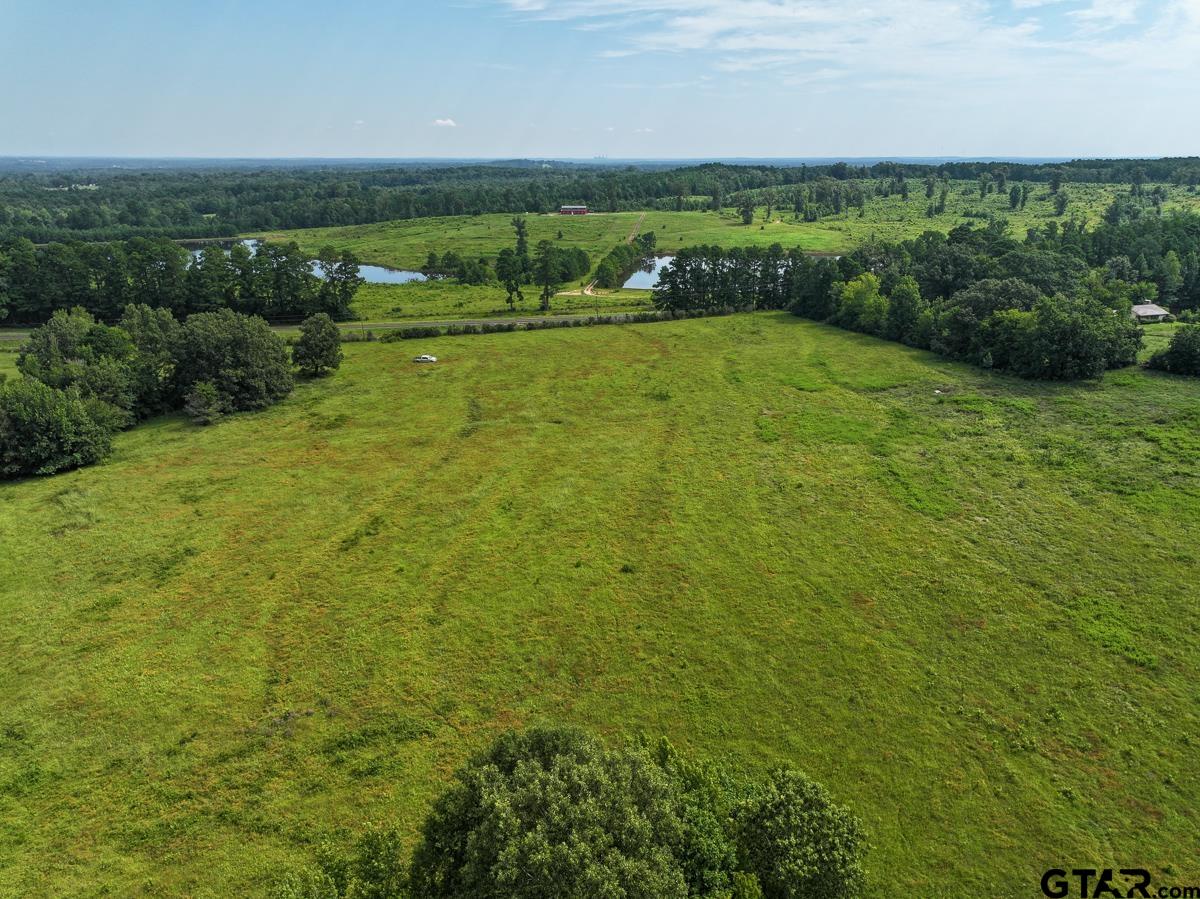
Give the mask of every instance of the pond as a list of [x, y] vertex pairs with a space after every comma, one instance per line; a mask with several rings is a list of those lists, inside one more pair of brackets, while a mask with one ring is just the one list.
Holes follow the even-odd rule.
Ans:
[[632, 275], [623, 285], [623, 289], [655, 289], [658, 285], [660, 272], [673, 261], [674, 256], [663, 256], [655, 258], [646, 266]]
[[401, 284], [413, 282], [423, 282], [429, 280], [428, 276], [423, 273], [415, 271], [393, 269], [371, 265], [360, 265], [359, 274], [367, 283], [378, 284]]
[[[375, 284], [403, 284], [413, 282], [423, 282], [428, 280], [428, 276], [420, 272], [394, 269], [379, 266], [360, 264], [359, 273], [366, 283]], [[236, 242], [249, 248], [252, 254], [257, 251], [259, 241], [247, 239]], [[314, 274], [321, 278], [322, 273], [318, 263], [314, 261], [311, 266]], [[199, 256], [203, 249], [194, 247], [189, 249], [193, 257]], [[232, 240], [228, 246], [222, 246], [227, 253], [234, 242]]]

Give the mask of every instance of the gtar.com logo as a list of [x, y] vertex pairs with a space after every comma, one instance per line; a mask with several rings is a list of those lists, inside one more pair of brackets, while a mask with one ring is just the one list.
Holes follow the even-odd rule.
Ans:
[[1072, 896], [1081, 899], [1099, 899], [1104, 896], [1124, 899], [1200, 899], [1200, 886], [1185, 887], [1175, 886], [1165, 886], [1155, 887], [1150, 872], [1144, 869], [1134, 868], [1121, 869], [1115, 873], [1113, 869], [1074, 868], [1069, 871], [1062, 869], [1051, 869], [1045, 872], [1041, 880], [1041, 888], [1043, 895], [1052, 899], [1067, 899]]

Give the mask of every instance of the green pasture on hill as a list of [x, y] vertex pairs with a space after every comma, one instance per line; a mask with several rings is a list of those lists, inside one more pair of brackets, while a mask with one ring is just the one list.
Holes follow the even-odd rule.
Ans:
[[[1120, 185], [1068, 184], [1063, 188], [1071, 198], [1066, 216], [1056, 216], [1048, 185], [1034, 184], [1025, 210], [1010, 210], [1007, 193], [979, 197], [977, 182], [952, 182], [945, 213], [927, 218], [923, 184], [910, 180], [910, 199], [905, 201], [897, 194], [869, 198], [861, 214], [857, 208], [810, 223], [797, 220], [788, 202], [774, 207], [768, 220], [766, 205], [757, 206], [754, 224], [747, 226], [733, 209], [705, 212], [646, 211], [579, 216], [528, 215], [531, 248], [543, 239], [587, 251], [594, 265], [630, 234], [654, 231], [661, 254], [703, 244], [765, 247], [775, 243], [813, 253], [845, 253], [872, 239], [909, 240], [928, 230], [947, 231], [961, 224], [980, 226], [991, 217], [1005, 218], [1013, 235], [1021, 238], [1028, 229], [1076, 218], [1094, 227], [1116, 194], [1128, 189]], [[407, 220], [355, 226], [272, 232], [259, 235], [269, 240], [294, 241], [314, 257], [325, 246], [356, 252], [363, 262], [403, 269], [422, 269], [430, 252], [491, 259], [515, 241], [510, 215], [481, 215]], [[498, 284], [466, 285], [450, 280], [435, 283], [363, 286], [353, 308], [358, 317], [367, 320], [482, 317], [506, 314], [505, 292]], [[582, 284], [564, 284], [553, 311], [580, 312], [616, 312], [649, 307], [647, 292], [599, 292], [597, 297], [576, 296]], [[1200, 208], [1200, 196], [1184, 188], [1168, 187], [1165, 208]], [[518, 311], [522, 314], [536, 313], [538, 289], [530, 285]], [[775, 193], [784, 197], [791, 188], [781, 186]]]
[[[1047, 866], [1147, 866], [1161, 882], [1200, 883], [1197, 572], [1200, 541], [1200, 396], [1193, 381], [1129, 369], [1086, 384], [1028, 383], [779, 313], [656, 324], [347, 345], [344, 368], [268, 410], [202, 429], [172, 417], [119, 434], [112, 459], [87, 471], [0, 485], [0, 896], [224, 896], [261, 894], [267, 872], [306, 859], [321, 837], [347, 838], [371, 821], [397, 821], [411, 840], [429, 804], [458, 763], [504, 728], [543, 721], [580, 724], [612, 739], [632, 731], [665, 736], [700, 757], [728, 757], [755, 770], [786, 762], [811, 774], [863, 817], [871, 833], [871, 895], [1030, 897]], [[437, 354], [437, 366], [412, 365], [418, 352]]]
[[[579, 247], [587, 251], [595, 263], [632, 234], [654, 230], [660, 251], [665, 252], [699, 244], [723, 242], [729, 245], [768, 245], [779, 242], [815, 251], [831, 251], [841, 248], [842, 238], [836, 231], [822, 225], [791, 225], [776, 220], [747, 227], [731, 210], [721, 212], [645, 212], [601, 213], [585, 216], [527, 215], [531, 253], [541, 239], [565, 248]], [[465, 259], [494, 258], [501, 249], [514, 245], [513, 216], [504, 214], [407, 220], [356, 226], [273, 232], [257, 235], [269, 240], [293, 240], [314, 256], [323, 246], [354, 250], [364, 262], [404, 269], [422, 269], [430, 252], [442, 255], [452, 251]]]
[[[861, 216], [857, 208], [813, 222], [796, 221], [790, 203], [781, 202], [767, 221], [765, 204], [757, 207], [754, 224], [747, 226], [733, 209], [712, 212], [640, 212], [600, 213], [587, 216], [528, 215], [531, 248], [543, 239], [586, 250], [595, 263], [636, 230], [656, 232], [658, 249], [664, 253], [702, 244], [733, 246], [768, 246], [774, 243], [811, 252], [845, 253], [869, 239], [901, 240], [915, 237], [927, 230], [947, 231], [963, 223], [981, 225], [993, 216], [1007, 219], [1014, 236], [1023, 236], [1027, 229], [1076, 217], [1094, 226], [1117, 193], [1128, 192], [1122, 185], [1068, 184], [1063, 187], [1071, 199], [1065, 216], [1056, 216], [1048, 185], [1034, 184], [1025, 210], [1010, 211], [1008, 197], [993, 193], [980, 200], [977, 182], [953, 182], [945, 212], [932, 218], [926, 217], [927, 202], [922, 184], [910, 180], [910, 199], [906, 202], [898, 195], [869, 198]], [[314, 256], [323, 246], [354, 250], [364, 262], [404, 269], [421, 269], [430, 252], [453, 252], [466, 259], [494, 258], [502, 248], [513, 245], [512, 215], [481, 215], [406, 220], [363, 225], [270, 232], [258, 235], [270, 240], [293, 240]], [[1200, 195], [1170, 186], [1165, 208], [1200, 208]], [[776, 189], [782, 197], [795, 187], [791, 186]]]

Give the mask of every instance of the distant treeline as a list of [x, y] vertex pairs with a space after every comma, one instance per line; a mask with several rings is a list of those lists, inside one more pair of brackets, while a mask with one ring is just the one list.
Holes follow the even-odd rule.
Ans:
[[420, 217], [493, 213], [543, 213], [565, 204], [584, 203], [599, 211], [719, 207], [739, 192], [800, 184], [824, 178], [840, 181], [938, 177], [975, 180], [984, 175], [997, 181], [1129, 183], [1161, 182], [1200, 185], [1200, 157], [1148, 160], [1081, 160], [1058, 164], [955, 162], [932, 165], [885, 162], [866, 167], [847, 164], [791, 167], [713, 164], [667, 169], [521, 165], [395, 166], [361, 169], [338, 167], [239, 169], [115, 171], [91, 169], [0, 175], [0, 238], [26, 237], [38, 243], [69, 239], [110, 240], [134, 237], [223, 237], [254, 230], [346, 225]]
[[322, 278], [314, 274], [311, 262], [295, 244], [262, 244], [255, 253], [239, 242], [228, 252], [211, 245], [195, 256], [167, 238], [136, 238], [123, 242], [93, 243], [53, 243], [39, 248], [24, 237], [0, 243], [0, 320], [7, 324], [41, 324], [59, 309], [82, 308], [104, 322], [116, 321], [129, 303], [138, 303], [168, 310], [177, 317], [225, 308], [274, 320], [293, 320], [323, 311], [336, 319], [349, 317], [351, 303], [361, 282], [358, 259], [350, 252], [323, 251], [318, 255]]
[[660, 275], [659, 308], [689, 310], [747, 306], [791, 310], [794, 314], [901, 342], [986, 367], [1006, 369], [1029, 378], [1070, 379], [1093, 377], [1107, 369], [1132, 364], [1141, 346], [1141, 333], [1130, 317], [1132, 304], [1161, 301], [1180, 311], [1200, 307], [1200, 215], [1180, 214], [1103, 224], [1091, 232], [1074, 222], [1028, 231], [1024, 242], [1011, 237], [1002, 221], [977, 229], [963, 225], [946, 235], [932, 231], [902, 243], [871, 243], [840, 259], [817, 259], [781, 249], [698, 247], [681, 251]]

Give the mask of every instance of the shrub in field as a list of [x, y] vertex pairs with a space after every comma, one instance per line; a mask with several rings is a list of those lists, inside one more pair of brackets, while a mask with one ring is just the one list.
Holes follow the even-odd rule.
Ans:
[[1177, 374], [1200, 376], [1200, 325], [1188, 324], [1178, 328], [1172, 336], [1167, 348], [1156, 352], [1147, 363], [1150, 368]]
[[293, 350], [293, 363], [308, 377], [319, 377], [340, 367], [343, 357], [340, 342], [340, 331], [330, 316], [324, 313], [319, 313], [304, 320], [301, 326], [301, 335]]
[[286, 346], [281, 338], [273, 332], [263, 319], [226, 310], [189, 316], [173, 340], [174, 373], [173, 381], [178, 397], [187, 397], [199, 381], [211, 382], [228, 411], [256, 410], [270, 406], [290, 393], [294, 383]]
[[136, 398], [134, 412], [141, 419], [166, 412], [172, 408], [170, 391], [174, 362], [172, 346], [180, 325], [169, 310], [141, 305], [128, 305], [120, 322], [120, 328], [130, 337], [136, 352], [129, 366]]
[[347, 896], [356, 899], [403, 899], [408, 896], [408, 861], [399, 832], [395, 829], [372, 826], [358, 839], [350, 852], [344, 855], [330, 844], [324, 844], [317, 850], [314, 864], [286, 873], [276, 884], [272, 892], [273, 899], [340, 899]]
[[780, 770], [772, 774], [760, 793], [737, 810], [738, 841], [744, 868], [756, 876], [765, 899], [840, 899], [859, 895], [866, 877], [861, 862], [868, 844], [861, 824], [849, 811], [834, 804], [824, 789], [796, 772]]
[[111, 439], [120, 422], [120, 411], [100, 401], [83, 397], [78, 388], [56, 389], [30, 377], [0, 384], [0, 477], [7, 478], [50, 474], [95, 463], [107, 456], [111, 448]]
[[213, 424], [225, 413], [226, 409], [222, 396], [211, 381], [200, 381], [195, 384], [185, 398], [184, 411], [195, 424], [206, 425]]
[[56, 311], [46, 324], [32, 332], [21, 350], [17, 366], [25, 376], [56, 388], [77, 387], [81, 397], [99, 399], [121, 411], [121, 426], [133, 424], [139, 399], [134, 370], [137, 351], [125, 330], [97, 323], [91, 314], [79, 308]]
[[872, 273], [864, 273], [846, 284], [840, 292], [834, 317], [835, 323], [843, 327], [878, 336], [884, 332], [889, 314], [889, 300], [880, 293], [880, 280]]

